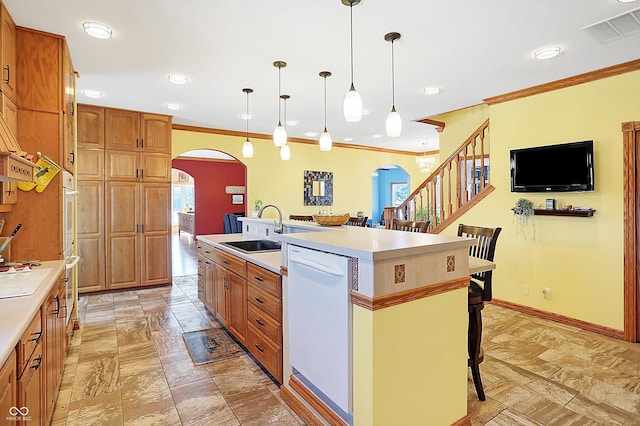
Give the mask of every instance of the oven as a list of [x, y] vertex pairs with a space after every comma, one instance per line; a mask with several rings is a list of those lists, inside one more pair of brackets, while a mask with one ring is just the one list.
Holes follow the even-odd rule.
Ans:
[[78, 193], [74, 188], [74, 182], [73, 175], [65, 170], [63, 173], [63, 189], [64, 193], [63, 198], [63, 254], [66, 261], [65, 270], [66, 303], [65, 312], [65, 324], [69, 322], [77, 296], [77, 276], [76, 278], [77, 265], [80, 259], [76, 254], [75, 242], [76, 232], [76, 219], [75, 215], [76, 209], [76, 201]]

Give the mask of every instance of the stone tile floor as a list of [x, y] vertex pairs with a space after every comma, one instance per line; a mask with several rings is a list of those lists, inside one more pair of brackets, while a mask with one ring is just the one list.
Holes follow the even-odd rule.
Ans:
[[[202, 366], [194, 366], [182, 339], [182, 332], [220, 326], [197, 298], [196, 275], [175, 276], [173, 286], [82, 296], [79, 305], [81, 327], [71, 341], [62, 384], [53, 419], [52, 425], [297, 425], [303, 423], [280, 398], [279, 389], [246, 354], [227, 360]], [[533, 317], [489, 304], [484, 309], [484, 340], [485, 362], [480, 366], [488, 401], [478, 402], [472, 381], [468, 381], [468, 409], [473, 425], [640, 425], [640, 346]], [[195, 244], [187, 236], [175, 240], [183, 245], [181, 254], [194, 261]], [[187, 260], [180, 268], [186, 274], [195, 269]]]

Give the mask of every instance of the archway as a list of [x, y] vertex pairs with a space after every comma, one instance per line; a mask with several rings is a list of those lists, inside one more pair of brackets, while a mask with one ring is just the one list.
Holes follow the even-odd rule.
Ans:
[[376, 169], [372, 174], [372, 226], [382, 223], [383, 210], [385, 206], [393, 206], [398, 205], [405, 200], [410, 193], [411, 184], [409, 174], [402, 168], [396, 165], [383, 165]]

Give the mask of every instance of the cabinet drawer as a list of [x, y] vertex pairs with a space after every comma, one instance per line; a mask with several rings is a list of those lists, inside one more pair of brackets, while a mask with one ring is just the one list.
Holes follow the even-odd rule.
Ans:
[[282, 314], [282, 304], [281, 300], [249, 282], [248, 289], [248, 298], [249, 302], [270, 315], [279, 322], [281, 322]]
[[207, 244], [203, 244], [202, 250], [202, 254], [208, 259], [212, 261], [216, 260], [215, 259], [214, 254], [215, 251], [213, 247]]
[[280, 346], [275, 344], [263, 335], [252, 324], [248, 324], [248, 331], [247, 346], [249, 350], [268, 371], [275, 377], [278, 382], [282, 383], [282, 351]]
[[205, 259], [204, 255], [199, 253], [197, 257], [197, 265], [198, 269], [204, 269], [205, 265]]
[[281, 344], [282, 340], [282, 327], [280, 322], [275, 320], [269, 315], [250, 302], [248, 305], [248, 317], [249, 323], [253, 324], [258, 329], [272, 339], [276, 343]]
[[280, 275], [267, 270], [251, 263], [247, 263], [247, 278], [249, 282], [254, 284], [259, 287], [266, 290], [281, 299], [281, 279]]
[[30, 358], [36, 347], [41, 342], [42, 332], [41, 319], [39, 311], [34, 317], [22, 336], [17, 346], [18, 358], [18, 376], [21, 376]]
[[246, 261], [229, 254], [223, 251], [215, 249], [215, 261], [229, 270], [243, 277], [246, 277]]
[[204, 243], [203, 243], [199, 240], [197, 240], [196, 244], [197, 252], [200, 254], [204, 255]]

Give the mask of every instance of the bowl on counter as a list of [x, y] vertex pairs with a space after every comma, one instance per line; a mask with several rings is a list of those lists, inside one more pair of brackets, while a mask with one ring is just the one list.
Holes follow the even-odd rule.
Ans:
[[344, 225], [349, 220], [350, 216], [347, 212], [346, 214], [328, 214], [330, 215], [318, 214], [312, 215], [315, 222], [323, 226], [335, 226]]

